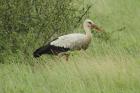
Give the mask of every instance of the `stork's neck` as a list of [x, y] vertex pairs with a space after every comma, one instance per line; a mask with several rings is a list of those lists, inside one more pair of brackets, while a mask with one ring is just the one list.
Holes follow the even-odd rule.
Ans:
[[92, 38], [92, 36], [91, 29], [85, 26], [84, 25], [84, 29], [87, 37]]

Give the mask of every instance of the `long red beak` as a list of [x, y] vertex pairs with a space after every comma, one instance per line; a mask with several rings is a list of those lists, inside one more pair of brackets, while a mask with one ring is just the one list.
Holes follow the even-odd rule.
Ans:
[[92, 28], [97, 30], [97, 32], [102, 32], [103, 30], [96, 25], [94, 24], [93, 23]]

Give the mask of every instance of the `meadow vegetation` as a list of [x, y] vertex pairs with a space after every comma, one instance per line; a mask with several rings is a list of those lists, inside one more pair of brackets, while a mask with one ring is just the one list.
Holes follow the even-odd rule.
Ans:
[[[0, 70], [0, 93], [140, 93], [140, 28], [140, 14], [139, 10], [140, 6], [140, 0], [79, 0], [75, 1], [69, 0], [7, 0], [1, 0], [0, 3]], [[68, 33], [77, 32], [83, 33], [83, 29], [81, 27], [82, 21], [87, 17], [91, 19], [98, 25], [106, 31], [102, 33], [97, 33], [93, 31], [93, 38], [92, 43], [86, 51], [76, 51], [72, 52], [69, 61], [65, 61], [64, 58], [59, 58], [55, 56], [44, 55], [38, 59], [33, 58], [32, 54], [35, 49], [45, 44], [52, 39], [60, 35]], [[87, 8], [87, 5], [93, 5], [89, 12], [84, 16], [82, 20], [79, 20]]]

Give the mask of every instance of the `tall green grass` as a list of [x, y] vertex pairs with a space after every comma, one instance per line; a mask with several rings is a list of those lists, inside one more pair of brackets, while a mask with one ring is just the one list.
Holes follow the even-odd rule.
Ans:
[[37, 63], [32, 66], [28, 64], [6, 64], [0, 65], [0, 89], [2, 93], [139, 93], [140, 91], [139, 86], [140, 88], [140, 79], [139, 81], [140, 73], [140, 67], [138, 63], [132, 58], [128, 58], [122, 55], [121, 56], [123, 57], [117, 57], [111, 55], [107, 55], [104, 57], [99, 57], [99, 56], [90, 58], [92, 57], [91, 56], [84, 54], [86, 55], [79, 55], [72, 58], [68, 63], [63, 60], [56, 59], [60, 61], [57, 61], [51, 60], [47, 63], [48, 59], [45, 59], [46, 63], [42, 64], [40, 60], [39, 62], [41, 63]]
[[[111, 38], [107, 41], [99, 37], [93, 33], [93, 41], [88, 50], [79, 52], [77, 51], [71, 53], [70, 59], [67, 63], [63, 58], [59, 58], [55, 55], [54, 57], [45, 55], [38, 59], [34, 59], [32, 56], [27, 58], [22, 56], [25, 54], [19, 53], [14, 55], [9, 55], [6, 60], [5, 64], [0, 64], [0, 92], [3, 93], [140, 93], [140, 41], [139, 33], [140, 25], [139, 21], [140, 19], [140, 13], [139, 11], [140, 1], [138, 0], [86, 0], [93, 3], [93, 7], [90, 11], [91, 15], [89, 15], [90, 19], [94, 20], [95, 23], [103, 28], [108, 33], [115, 31], [110, 37]], [[118, 31], [118, 29], [122, 28], [125, 27], [122, 31]], [[79, 27], [78, 31], [83, 31]], [[77, 6], [80, 0], [76, 2]]]

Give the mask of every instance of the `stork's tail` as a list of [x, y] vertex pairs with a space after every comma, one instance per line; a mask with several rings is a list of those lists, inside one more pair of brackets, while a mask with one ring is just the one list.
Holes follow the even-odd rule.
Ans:
[[44, 55], [44, 51], [48, 48], [46, 46], [42, 46], [44, 47], [41, 47], [35, 50], [33, 54], [33, 55], [35, 58], [40, 57], [43, 53]]

